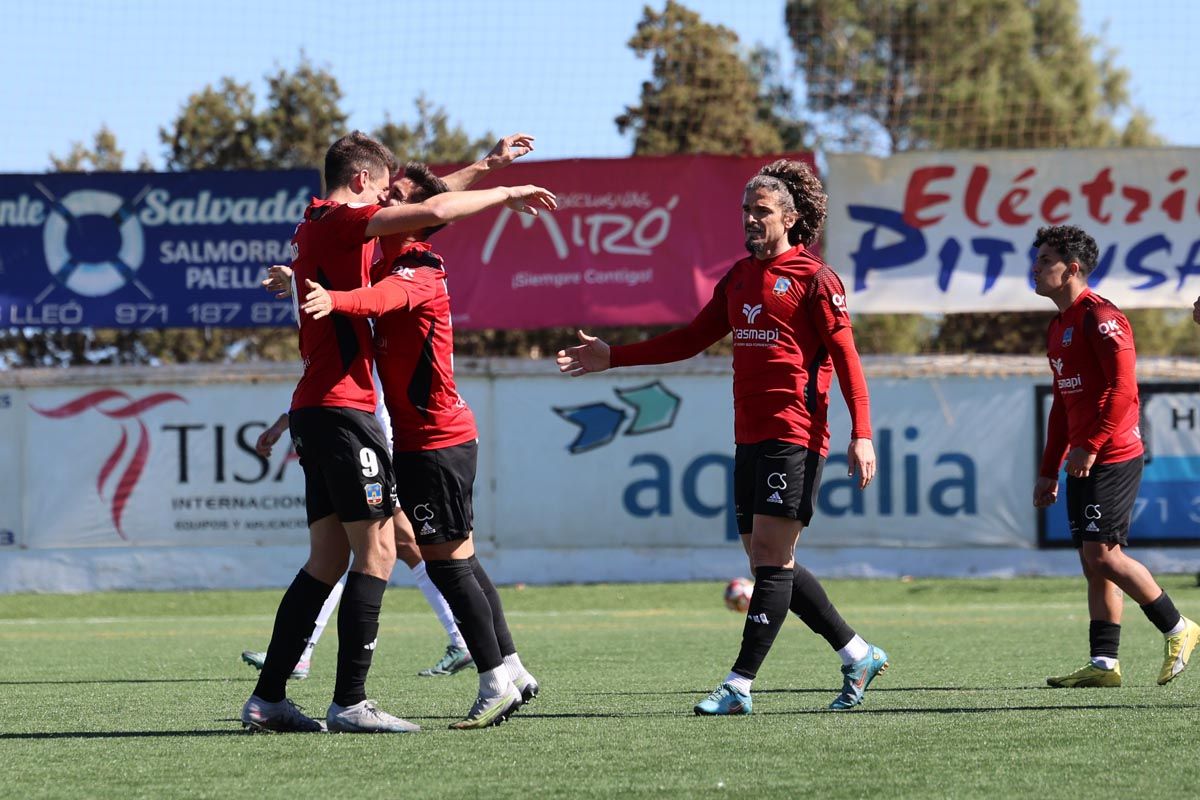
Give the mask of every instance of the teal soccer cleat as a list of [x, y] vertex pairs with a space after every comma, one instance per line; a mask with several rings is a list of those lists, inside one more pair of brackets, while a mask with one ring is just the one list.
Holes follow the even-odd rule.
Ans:
[[842, 691], [829, 706], [830, 710], [846, 710], [861, 704], [866, 690], [875, 677], [886, 671], [889, 666], [888, 654], [880, 648], [871, 645], [867, 656], [860, 660], [842, 667], [842, 673], [844, 678]]
[[706, 699], [695, 705], [694, 710], [695, 714], [707, 716], [716, 715], [748, 715], [752, 713], [752, 701], [750, 695], [742, 693], [726, 683], [721, 685], [710, 694]]

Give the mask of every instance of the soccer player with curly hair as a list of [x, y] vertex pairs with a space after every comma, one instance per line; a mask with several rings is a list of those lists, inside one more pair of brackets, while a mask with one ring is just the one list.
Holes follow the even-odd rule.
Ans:
[[829, 390], [834, 372], [851, 415], [851, 436], [847, 454], [849, 475], [859, 475], [859, 489], [867, 487], [876, 472], [876, 459], [872, 442], [867, 385], [854, 342], [844, 287], [836, 273], [809, 250], [825, 220], [827, 199], [819, 181], [802, 162], [780, 160], [764, 166], [745, 186], [741, 211], [748, 257], [739, 260], [716, 285], [712, 298], [689, 325], [639, 343], [614, 347], [580, 330], [581, 344], [558, 352], [560, 371], [576, 376], [622, 366], [668, 363], [692, 357], [732, 332], [735, 458], [734, 489], [737, 524], [756, 579], [737, 661], [717, 689], [693, 708], [698, 715], [751, 714], [751, 686], [790, 608], [842, 658], [842, 689], [829, 708], [842, 711], [859, 705], [870, 682], [889, 665], [887, 653], [863, 640], [838, 613], [815, 576], [794, 560], [794, 548], [803, 529], [810, 523], [829, 446]]

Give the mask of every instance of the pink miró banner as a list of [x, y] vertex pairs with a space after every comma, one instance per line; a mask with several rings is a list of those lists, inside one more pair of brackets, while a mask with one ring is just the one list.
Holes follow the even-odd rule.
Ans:
[[[559, 210], [533, 218], [504, 209], [456, 223], [435, 236], [431, 244], [445, 259], [455, 325], [460, 329], [524, 329], [557, 326], [685, 324], [710, 298], [715, 283], [745, 253], [740, 214], [744, 184], [775, 156], [736, 157], [700, 155], [531, 162], [517, 162], [479, 186], [535, 184], [551, 189], [558, 196]], [[795, 158], [813, 165], [812, 154], [791, 154]]]

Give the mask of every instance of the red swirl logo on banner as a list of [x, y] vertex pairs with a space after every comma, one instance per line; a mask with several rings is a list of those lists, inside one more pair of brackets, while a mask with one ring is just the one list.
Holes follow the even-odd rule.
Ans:
[[[154, 393], [136, 401], [122, 391], [106, 389], [89, 393], [56, 408], [48, 409], [30, 408], [46, 418], [61, 419], [73, 417], [93, 409], [110, 418], [119, 420], [134, 419], [138, 427], [138, 439], [132, 455], [111, 496], [111, 516], [117, 533], [124, 540], [129, 539], [122, 530], [121, 519], [127, 503], [143, 472], [149, 453], [149, 436], [146, 426], [138, 417], [141, 413], [168, 402], [175, 401], [188, 402], [182, 397], [170, 392]], [[121, 437], [101, 468], [96, 484], [97, 494], [102, 500], [105, 485], [124, 455], [129, 441], [129, 433], [122, 423]], [[100, 407], [111, 400], [119, 400], [125, 404], [115, 408]]]

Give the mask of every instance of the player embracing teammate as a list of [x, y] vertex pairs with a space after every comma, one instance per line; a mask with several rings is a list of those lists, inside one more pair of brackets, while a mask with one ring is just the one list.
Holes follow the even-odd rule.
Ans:
[[[299, 315], [299, 345], [304, 371], [294, 393], [289, 418], [291, 434], [305, 475], [306, 506], [310, 532], [310, 557], [282, 597], [258, 682], [239, 717], [252, 730], [319, 731], [323, 725], [301, 712], [286, 696], [286, 681], [299, 660], [321, 608], [337, 581], [349, 569], [338, 615], [339, 648], [333, 700], [325, 717], [328, 730], [350, 732], [406, 732], [419, 728], [378, 708], [366, 695], [365, 684], [376, 643], [383, 594], [397, 556], [393, 518], [395, 487], [389, 448], [375, 415], [376, 399], [372, 378], [372, 330], [364, 317]], [[501, 204], [522, 212], [554, 207], [553, 195], [537, 186], [503, 187], [479, 191], [447, 192], [422, 202], [381, 207], [390, 189], [395, 158], [377, 141], [357, 131], [336, 141], [327, 152], [325, 167], [326, 198], [312, 201], [292, 239], [293, 269], [298, 285], [349, 292], [367, 285], [377, 237], [428, 230]]]

